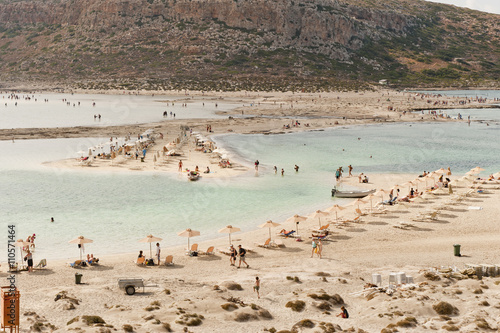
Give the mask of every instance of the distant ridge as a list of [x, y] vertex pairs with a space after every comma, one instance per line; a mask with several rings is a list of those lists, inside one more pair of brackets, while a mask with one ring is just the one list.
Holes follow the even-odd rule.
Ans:
[[0, 0], [0, 84], [25, 83], [65, 84], [74, 87], [98, 89], [151, 89], [250, 90], [310, 90], [355, 89], [366, 87], [384, 78], [394, 87], [468, 87], [472, 86], [498, 87], [500, 74], [500, 16], [446, 5], [416, 0], [385, 1], [375, 0], [332, 1], [320, 0], [311, 1], [301, 0], [286, 1], [238, 0], [203, 1], [185, 0], [63, 0], [29, 1]]

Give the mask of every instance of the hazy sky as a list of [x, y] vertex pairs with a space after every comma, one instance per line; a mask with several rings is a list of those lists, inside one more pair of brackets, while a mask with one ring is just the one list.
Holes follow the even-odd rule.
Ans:
[[427, 0], [429, 1], [442, 3], [456, 5], [454, 6], [466, 7], [472, 9], [493, 13], [500, 14], [500, 0]]

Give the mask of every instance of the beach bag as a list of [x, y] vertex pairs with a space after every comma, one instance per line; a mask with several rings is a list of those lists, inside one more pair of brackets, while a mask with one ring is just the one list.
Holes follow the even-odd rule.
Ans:
[[198, 252], [196, 251], [194, 251], [190, 253], [190, 257], [191, 256], [193, 257], [198, 256]]

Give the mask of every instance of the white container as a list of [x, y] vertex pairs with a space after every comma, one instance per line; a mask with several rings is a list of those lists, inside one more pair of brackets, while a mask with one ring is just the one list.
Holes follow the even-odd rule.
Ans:
[[487, 264], [481, 264], [483, 274], [488, 276], [493, 277], [497, 275], [497, 270], [496, 266]]
[[406, 274], [403, 272], [398, 272], [396, 275], [396, 283], [399, 284], [405, 284], [406, 282]]
[[389, 284], [396, 284], [397, 282], [396, 277], [396, 273], [390, 273], [389, 276]]
[[380, 287], [382, 283], [382, 279], [381, 274], [372, 274], [372, 284], [376, 285]]
[[412, 276], [407, 275], [406, 278], [407, 283], [409, 284], [413, 284], [414, 282], [414, 280]]

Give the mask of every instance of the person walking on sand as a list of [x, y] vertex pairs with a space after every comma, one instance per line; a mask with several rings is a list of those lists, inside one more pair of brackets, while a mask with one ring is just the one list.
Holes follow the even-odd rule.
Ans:
[[181, 172], [182, 172], [182, 167], [183, 165], [182, 160], [180, 160], [178, 166], [178, 171]]
[[317, 248], [317, 252], [316, 252], [318, 257], [321, 259], [322, 257], [322, 243], [321, 239], [318, 239]]
[[247, 268], [249, 268], [249, 266], [245, 260], [246, 250], [239, 245], [238, 244], [239, 252], [238, 250], [240, 259], [239, 260], [239, 264], [238, 268], [240, 268], [242, 262], [247, 265]]
[[349, 173], [349, 177], [353, 176], [352, 175], [352, 171], [353, 169], [352, 165], [349, 165], [348, 168]]
[[313, 256], [315, 252], [316, 254], [317, 250], [317, 244], [315, 240], [316, 239], [312, 239], [312, 248], [311, 259]]
[[258, 297], [259, 300], [260, 298], [260, 293], [259, 295], [260, 285], [260, 281], [259, 277], [256, 277], [255, 284], [253, 288], [254, 292], [256, 292]]
[[156, 254], [158, 262], [158, 265], [160, 265], [160, 255], [161, 251], [160, 244], [158, 243], [156, 243]]
[[230, 266], [235, 266], [236, 259], [237, 253], [237, 251], [231, 243], [230, 250]]

